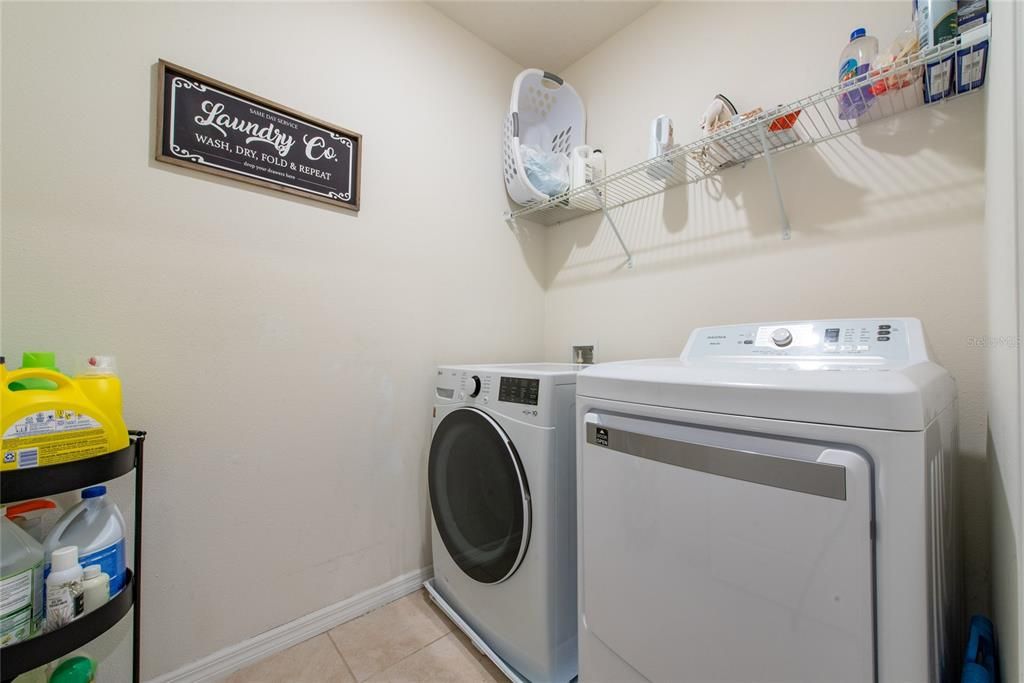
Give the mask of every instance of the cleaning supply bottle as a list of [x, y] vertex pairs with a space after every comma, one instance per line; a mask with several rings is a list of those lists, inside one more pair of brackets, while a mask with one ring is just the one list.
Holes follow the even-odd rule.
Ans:
[[590, 174], [590, 178], [591, 182], [599, 182], [604, 179], [607, 171], [605, 154], [598, 148], [594, 148], [591, 157], [588, 167]]
[[100, 565], [94, 564], [84, 567], [83, 576], [84, 613], [88, 613], [100, 607], [110, 599], [110, 576], [103, 572]]
[[46, 630], [51, 631], [64, 626], [80, 616], [84, 610], [84, 597], [82, 591], [83, 571], [78, 559], [78, 548], [74, 546], [66, 546], [55, 549], [51, 555], [51, 569], [46, 579]]
[[851, 87], [843, 91], [838, 97], [839, 109], [838, 115], [840, 119], [846, 120], [859, 118], [869, 110], [874, 101], [870, 85], [854, 87], [852, 81], [861, 77], [867, 78], [870, 67], [878, 52], [878, 40], [873, 36], [868, 36], [865, 28], [857, 28], [851, 33], [850, 42], [842, 51], [839, 62], [839, 84], [843, 85], [849, 82]]
[[[129, 436], [122, 417], [120, 382], [112, 371], [112, 361], [98, 361], [95, 369], [74, 380], [52, 369], [27, 367], [16, 371], [8, 371], [5, 364], [0, 363], [0, 429], [2, 436], [0, 471], [58, 464], [100, 455], [126, 448], [129, 443]], [[46, 380], [48, 389], [27, 380]]]
[[46, 536], [63, 513], [62, 509], [51, 499], [35, 499], [6, 507], [6, 517], [26, 532], [39, 543], [43, 542]]
[[[575, 191], [601, 181], [605, 174], [605, 158], [600, 149], [595, 149], [588, 145], [574, 147], [570, 155], [572, 164], [571, 171], [571, 189]], [[598, 200], [603, 195], [600, 189], [594, 188], [590, 191], [569, 199], [569, 205], [575, 208], [596, 209], [599, 205]]]
[[587, 145], [582, 145], [574, 148], [571, 153], [572, 163], [572, 190], [577, 189], [586, 185], [598, 182], [604, 178], [606, 168], [604, 156], [601, 150]]
[[73, 545], [78, 547], [82, 564], [87, 566], [94, 564], [100, 565], [110, 578], [110, 595], [118, 593], [123, 586], [125, 575], [125, 534], [126, 526], [123, 516], [115, 503], [107, 498], [107, 486], [99, 485], [81, 490], [82, 502], [71, 508], [54, 526], [43, 545], [47, 558], [59, 547]]
[[42, 629], [44, 615], [43, 576], [44, 553], [39, 543], [7, 517], [5, 508], [0, 515], [0, 647], [30, 638]]
[[80, 655], [68, 659], [58, 665], [49, 679], [49, 683], [94, 683], [95, 679], [97, 666], [95, 661], [89, 657]]

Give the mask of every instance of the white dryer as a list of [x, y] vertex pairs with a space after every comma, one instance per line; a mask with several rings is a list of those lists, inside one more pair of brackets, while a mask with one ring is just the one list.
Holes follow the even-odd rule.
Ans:
[[580, 365], [542, 364], [445, 366], [437, 370], [433, 430], [428, 467], [428, 481], [432, 518], [433, 578], [426, 587], [437, 603], [513, 681], [566, 683], [577, 674], [575, 503], [575, 381]]
[[957, 413], [955, 382], [929, 355], [920, 321], [912, 319], [858, 319], [739, 325], [693, 331], [680, 358], [605, 364], [581, 372], [577, 386], [579, 543], [580, 681], [823, 682], [827, 681], [896, 683], [957, 680], [961, 625], [959, 547], [953, 492]]

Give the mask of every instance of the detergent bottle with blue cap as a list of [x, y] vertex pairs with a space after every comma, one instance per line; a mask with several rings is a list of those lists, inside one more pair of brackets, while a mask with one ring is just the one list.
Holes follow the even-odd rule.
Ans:
[[50, 556], [58, 548], [66, 546], [77, 546], [79, 550], [79, 563], [83, 566], [98, 565], [110, 578], [110, 596], [116, 595], [124, 585], [126, 564], [125, 532], [126, 526], [123, 516], [115, 503], [107, 497], [107, 486], [100, 485], [82, 489], [82, 501], [73, 507], [57, 522], [44, 541], [43, 548], [46, 556], [48, 573]]

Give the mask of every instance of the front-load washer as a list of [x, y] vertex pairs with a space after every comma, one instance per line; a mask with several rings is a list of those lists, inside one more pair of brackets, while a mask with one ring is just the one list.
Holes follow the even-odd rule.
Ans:
[[433, 578], [426, 587], [437, 603], [512, 680], [565, 683], [577, 675], [576, 551], [575, 540], [575, 383], [579, 365], [544, 363], [439, 367], [436, 377], [433, 431], [428, 464], [428, 482], [432, 519]]
[[914, 683], [957, 680], [962, 621], [958, 534], [953, 493], [957, 414], [955, 381], [931, 359], [919, 320], [884, 318], [752, 324], [698, 329], [692, 333], [680, 358], [604, 364], [582, 371], [577, 382], [580, 681], [851, 682]]

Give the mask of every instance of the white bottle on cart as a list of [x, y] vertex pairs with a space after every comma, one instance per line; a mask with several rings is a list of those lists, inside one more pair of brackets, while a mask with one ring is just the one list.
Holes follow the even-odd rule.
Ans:
[[95, 564], [84, 567], [83, 576], [84, 613], [88, 613], [105, 604], [110, 599], [110, 577], [102, 569], [100, 565]]
[[84, 600], [82, 584], [83, 571], [78, 559], [78, 548], [74, 546], [64, 546], [54, 550], [51, 555], [51, 570], [46, 579], [46, 631], [51, 631], [64, 626], [80, 616], [84, 610]]
[[79, 549], [81, 564], [86, 566], [96, 564], [109, 576], [111, 596], [117, 594], [123, 586], [125, 577], [126, 557], [125, 541], [127, 528], [123, 516], [115, 503], [106, 496], [107, 490], [105, 486], [100, 485], [87, 488], [82, 491], [82, 502], [71, 508], [54, 526], [43, 545], [48, 558], [55, 549], [67, 545], [76, 545]]

